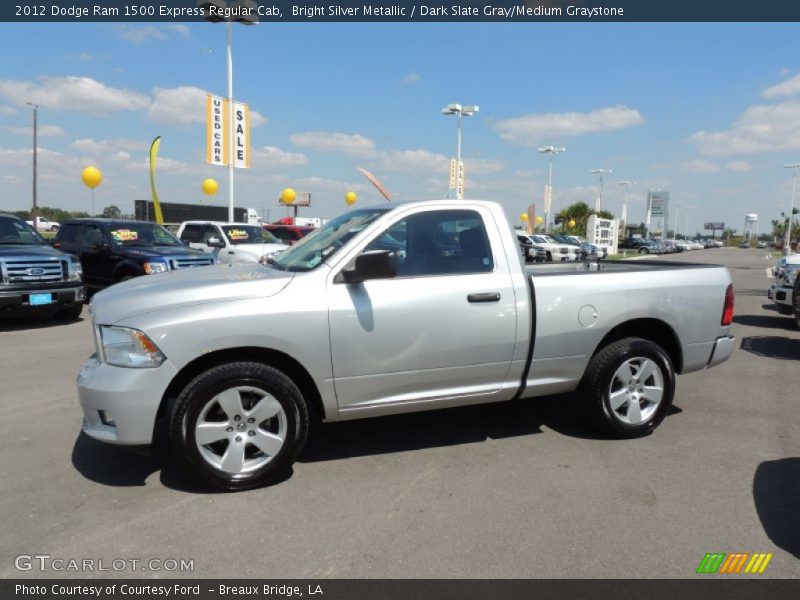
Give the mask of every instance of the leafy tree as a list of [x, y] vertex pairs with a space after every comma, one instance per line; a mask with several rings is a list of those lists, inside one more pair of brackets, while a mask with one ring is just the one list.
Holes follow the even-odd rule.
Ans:
[[596, 213], [600, 218], [612, 220], [615, 219], [615, 215], [611, 212], [607, 210], [601, 210]]
[[[595, 212], [584, 202], [577, 202], [565, 208], [556, 215], [556, 222], [561, 224], [564, 230], [571, 233], [578, 232], [582, 235], [585, 235], [588, 218]], [[571, 221], [575, 221], [575, 227], [570, 228], [567, 224]]]
[[103, 209], [102, 213], [102, 217], [107, 218], [119, 219], [122, 215], [121, 210], [115, 205], [110, 205], [112, 206], [107, 206]]

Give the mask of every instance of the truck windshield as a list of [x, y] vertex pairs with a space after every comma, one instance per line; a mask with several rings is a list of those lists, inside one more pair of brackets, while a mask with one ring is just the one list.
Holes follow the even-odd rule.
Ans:
[[34, 231], [32, 227], [23, 221], [13, 218], [8, 218], [0, 216], [0, 244], [5, 245], [42, 245], [46, 243], [41, 236]]
[[283, 243], [261, 227], [256, 225], [226, 225], [221, 228], [232, 245], [243, 244], [279, 244]]
[[115, 246], [183, 246], [182, 242], [165, 228], [162, 226], [154, 223], [136, 222], [127, 222], [123, 221], [108, 224], [110, 236]]
[[388, 208], [372, 208], [350, 211], [334, 219], [300, 240], [288, 249], [269, 260], [269, 264], [279, 269], [293, 272], [310, 271], [332, 256], [350, 239], [376, 219], [389, 210]]

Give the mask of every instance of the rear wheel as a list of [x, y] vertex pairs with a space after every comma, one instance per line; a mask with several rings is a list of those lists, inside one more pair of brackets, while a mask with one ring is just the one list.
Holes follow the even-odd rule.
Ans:
[[280, 371], [264, 364], [255, 362], [231, 362], [209, 369], [190, 382], [178, 397], [171, 416], [170, 429], [171, 444], [177, 460], [201, 479], [215, 487], [232, 490], [250, 489], [273, 483], [288, 472], [305, 443], [309, 425], [308, 411], [301, 392], [290, 378]]
[[649, 254], [649, 250], [647, 248], [643, 247], [642, 246], [639, 250], [639, 254]]
[[580, 390], [581, 397], [586, 404], [593, 423], [601, 430], [615, 437], [628, 438], [644, 436], [652, 432], [663, 420], [672, 403], [675, 385], [674, 369], [669, 358], [661, 347], [651, 341], [640, 338], [626, 338], [610, 344], [598, 352], [591, 360], [587, 368]]
[[775, 304], [778, 312], [782, 315], [790, 316], [794, 314], [794, 310], [792, 306], [788, 305], [780, 304]]

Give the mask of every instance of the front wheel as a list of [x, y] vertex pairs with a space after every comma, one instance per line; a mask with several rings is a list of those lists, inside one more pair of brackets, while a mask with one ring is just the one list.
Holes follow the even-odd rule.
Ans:
[[592, 420], [599, 429], [612, 436], [622, 438], [640, 437], [651, 433], [663, 420], [672, 403], [675, 386], [675, 375], [671, 360], [660, 346], [648, 340], [632, 337], [613, 342], [598, 352], [589, 363], [580, 390], [581, 397], [585, 402]]
[[305, 444], [309, 425], [307, 408], [301, 392], [291, 379], [279, 370], [258, 362], [231, 362], [212, 368], [196, 377], [179, 395], [172, 412], [170, 426], [170, 441], [177, 460], [201, 479], [215, 487], [230, 490], [250, 489], [273, 483], [287, 473]]
[[794, 315], [794, 310], [792, 306], [788, 305], [780, 304], [776, 303], [775, 305], [778, 311], [781, 315], [790, 316]]
[[643, 254], [649, 254], [649, 250], [646, 248], [643, 247], [639, 249], [639, 254], [645, 255]]

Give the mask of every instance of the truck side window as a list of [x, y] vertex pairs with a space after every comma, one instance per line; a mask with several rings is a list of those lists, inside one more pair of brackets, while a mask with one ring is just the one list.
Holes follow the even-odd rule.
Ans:
[[393, 250], [398, 256], [398, 277], [461, 274], [491, 272], [494, 266], [490, 245], [482, 219], [477, 212], [465, 210], [443, 210], [415, 214], [394, 224], [375, 238], [365, 250]]
[[70, 244], [75, 243], [76, 237], [80, 226], [75, 224], [65, 224], [61, 229], [58, 236], [61, 242]]
[[183, 241], [187, 241], [191, 243], [201, 243], [204, 241], [202, 237], [203, 231], [203, 226], [194, 224], [187, 224], [181, 234], [180, 239]]

